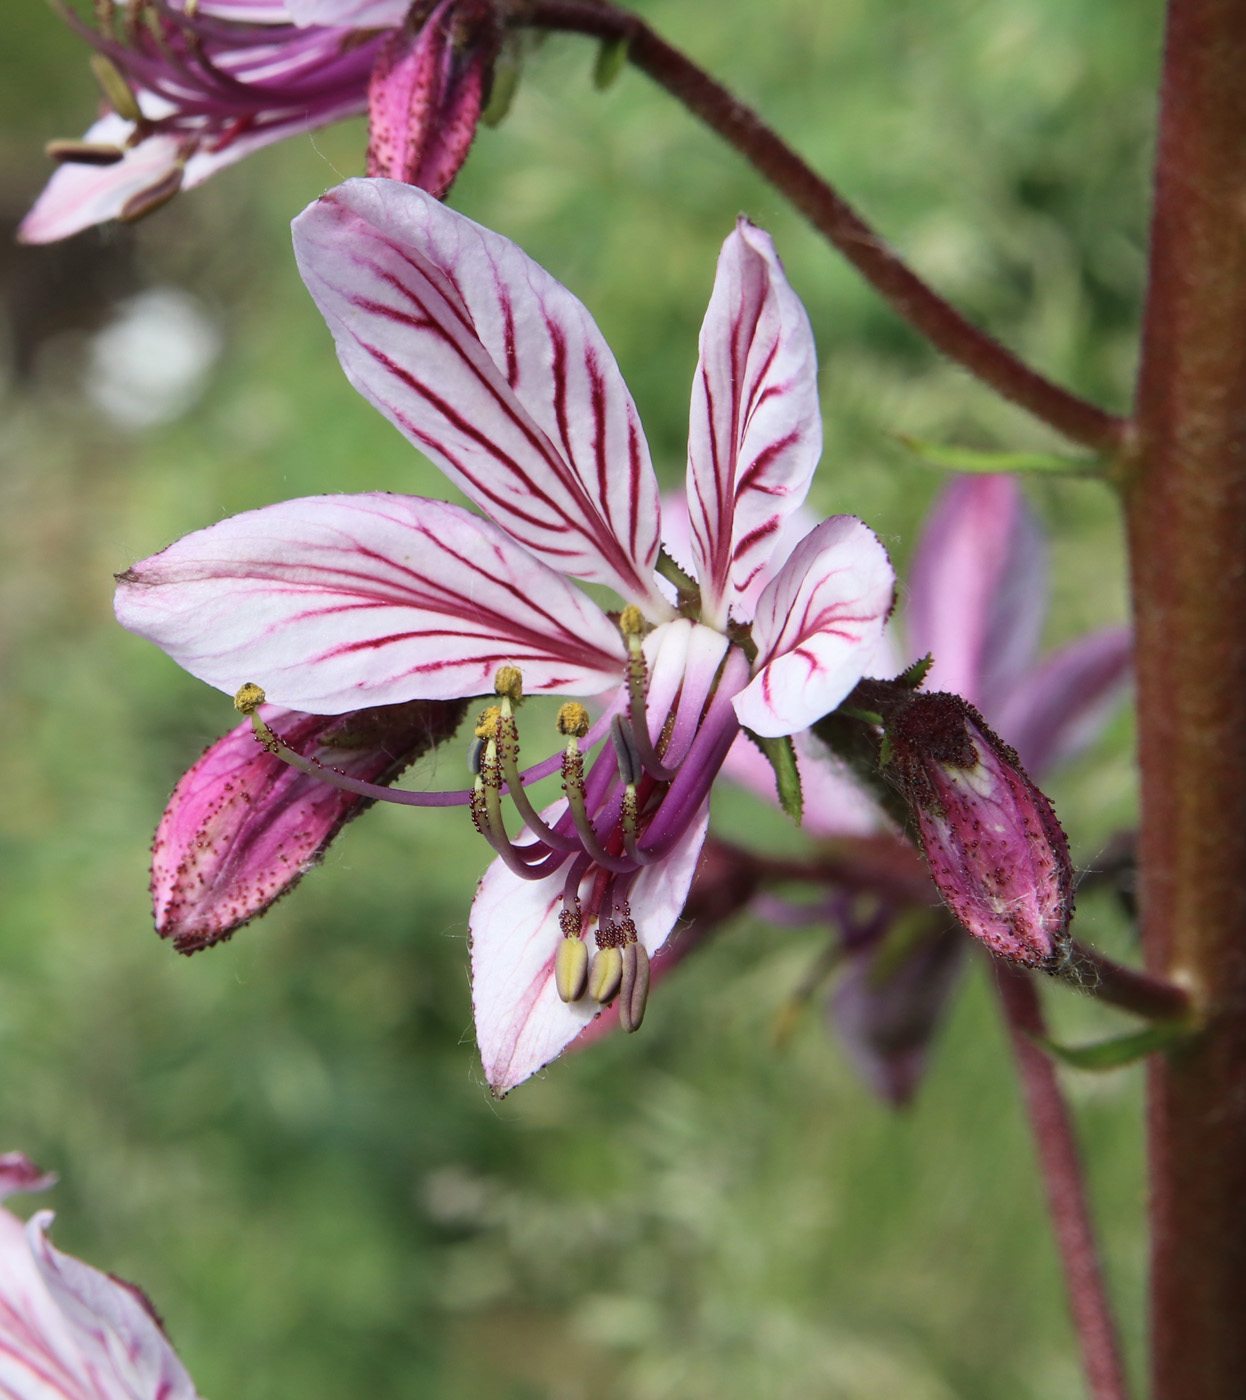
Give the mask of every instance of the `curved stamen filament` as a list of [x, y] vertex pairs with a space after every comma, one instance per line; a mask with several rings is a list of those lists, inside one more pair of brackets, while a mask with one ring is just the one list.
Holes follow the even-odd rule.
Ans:
[[583, 758], [577, 747], [573, 752], [570, 742], [563, 758], [563, 786], [567, 796], [568, 810], [584, 851], [596, 863], [606, 870], [618, 873], [632, 872], [635, 864], [629, 859], [611, 854], [602, 846], [587, 808]]
[[509, 702], [504, 701], [497, 728], [496, 753], [501, 776], [505, 782], [511, 799], [525, 824], [550, 848], [566, 851], [580, 850], [580, 843], [575, 838], [561, 833], [548, 825], [536, 810], [524, 789], [518, 765], [519, 747], [517, 729], [513, 715], [509, 714]]

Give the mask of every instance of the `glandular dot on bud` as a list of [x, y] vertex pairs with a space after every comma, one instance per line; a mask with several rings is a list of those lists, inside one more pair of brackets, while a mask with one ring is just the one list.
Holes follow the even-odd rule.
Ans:
[[1030, 782], [1015, 753], [991, 731], [979, 713], [958, 695], [918, 693], [888, 718], [887, 731], [895, 773], [914, 815], [932, 878], [948, 906], [963, 926], [1001, 958], [1026, 967], [1055, 970], [1066, 954], [1073, 906], [1073, 873], [1065, 835], [1048, 799]]

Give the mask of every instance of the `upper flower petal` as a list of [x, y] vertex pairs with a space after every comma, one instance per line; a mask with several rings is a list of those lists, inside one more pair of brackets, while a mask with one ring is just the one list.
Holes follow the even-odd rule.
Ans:
[[995, 718], [999, 704], [1035, 655], [1046, 605], [1046, 560], [1043, 539], [1016, 480], [997, 475], [959, 477], [944, 490], [927, 520], [914, 557], [906, 612], [910, 642], [915, 653], [932, 653], [936, 661], [929, 679], [930, 688], [958, 692]]
[[[552, 968], [561, 933], [559, 919], [567, 873], [564, 869], [540, 881], [523, 881], [497, 860], [483, 877], [471, 913], [472, 981], [477, 1040], [487, 1080], [500, 1097], [554, 1059], [601, 1009], [589, 998], [567, 1004], [558, 999]], [[630, 906], [640, 942], [652, 956], [666, 942], [683, 908], [708, 826], [708, 805], [690, 825], [684, 840], [664, 859], [644, 868], [631, 889]], [[542, 814], [547, 821], [557, 820], [565, 805], [561, 800]], [[582, 885], [581, 895], [587, 902], [595, 872]], [[591, 950], [592, 930], [585, 935]]]
[[595, 695], [619, 682], [626, 656], [618, 631], [602, 611], [574, 586], [528, 554], [502, 531], [462, 508], [421, 498], [368, 494], [305, 498], [248, 512], [186, 537], [120, 575], [115, 606], [121, 624], [158, 644], [192, 674], [231, 694], [248, 681], [262, 685], [272, 702], [322, 715], [415, 699], [447, 699], [490, 693], [499, 665], [519, 666], [528, 692]]
[[1093, 738], [1121, 697], [1130, 676], [1132, 637], [1128, 628], [1116, 627], [1099, 630], [1056, 650], [1022, 680], [997, 708], [998, 728], [1032, 774], [1038, 774], [1071, 757]]
[[520, 543], [563, 572], [611, 586], [656, 618], [671, 615], [652, 578], [658, 547], [658, 489], [634, 405], [605, 341], [583, 305], [509, 240], [475, 224], [414, 187], [386, 180], [349, 180], [309, 207], [294, 222], [295, 249], [302, 275], [334, 334], [341, 363], [352, 383]]
[[300, 26], [324, 25], [329, 26], [348, 26], [362, 29], [394, 27], [402, 23], [410, 6], [410, 0], [285, 0], [285, 7], [291, 19]]
[[816, 352], [807, 314], [788, 282], [769, 236], [742, 217], [720, 253], [715, 283], [700, 335], [700, 355], [692, 391], [687, 485], [694, 559], [708, 622], [720, 626], [735, 598], [746, 590], [772, 554], [785, 517], [804, 501], [821, 449], [821, 424], [817, 395]]
[[[321, 855], [343, 825], [371, 803], [298, 770], [261, 746], [249, 719], [211, 745], [176, 785], [153, 842], [151, 888], [156, 929], [180, 952], [198, 951], [226, 938], [292, 888]], [[265, 704], [260, 715], [292, 750], [349, 776], [378, 784], [390, 783], [411, 762], [454, 733], [464, 714], [464, 701], [411, 701], [404, 705], [377, 707], [338, 716], [316, 716]]]
[[868, 670], [893, 603], [894, 576], [887, 554], [875, 535], [855, 516], [836, 516], [818, 525], [797, 548], [759, 598], [752, 637], [758, 648], [758, 673], [733, 702], [741, 724], [766, 737], [795, 733], [837, 706]]

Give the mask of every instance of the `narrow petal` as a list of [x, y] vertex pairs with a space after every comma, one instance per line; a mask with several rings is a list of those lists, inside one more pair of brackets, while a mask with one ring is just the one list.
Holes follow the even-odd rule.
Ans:
[[807, 314], [787, 281], [770, 237], [742, 217], [720, 253], [715, 283], [700, 336], [700, 355], [692, 392], [687, 481], [694, 563], [701, 582], [706, 622], [721, 626], [731, 605], [747, 590], [773, 553], [785, 517], [803, 502], [821, 451], [821, 423], [817, 395], [816, 352]]
[[56, 170], [17, 230], [18, 240], [35, 245], [60, 240], [93, 225], [120, 217], [128, 205], [146, 192], [163, 187], [179, 171], [179, 140], [167, 135], [153, 135], [129, 149], [124, 144], [134, 129], [133, 124], [112, 113], [90, 126], [83, 140], [126, 148], [125, 156], [115, 164], [106, 166], [66, 163]]
[[936, 662], [929, 680], [930, 688], [957, 692], [995, 717], [996, 706], [1035, 656], [1046, 605], [1046, 556], [1042, 536], [1016, 480], [1007, 476], [959, 477], [945, 489], [927, 520], [913, 562], [906, 612], [910, 645], [915, 654], [933, 653]]
[[369, 140], [367, 168], [369, 176], [381, 176], [416, 185], [440, 199], [446, 196], [473, 142], [499, 40], [492, 9], [478, 0], [443, 0], [415, 34], [404, 25], [388, 38], [378, 57], [369, 86]]
[[360, 29], [389, 28], [402, 24], [410, 5], [410, 0], [285, 0], [285, 7], [294, 22], [303, 28], [315, 25], [334, 26], [347, 26]]
[[610, 586], [657, 618], [671, 615], [651, 576], [658, 550], [659, 494], [636, 410], [608, 347], [583, 305], [510, 241], [471, 222], [414, 187], [384, 180], [348, 180], [294, 220], [295, 251], [303, 277], [335, 336], [340, 360], [353, 385], [515, 539], [560, 571]]
[[187, 671], [232, 695], [246, 682], [259, 683], [273, 703], [324, 715], [417, 699], [449, 699], [490, 693], [498, 666], [517, 665], [528, 693], [597, 694], [619, 682], [625, 655], [619, 632], [596, 604], [482, 518], [447, 503], [393, 495], [367, 494], [300, 499], [242, 514], [185, 538], [120, 575], [115, 606], [121, 624], [161, 646]]
[[81, 1367], [94, 1384], [68, 1394], [102, 1400], [198, 1400], [194, 1384], [165, 1336], [150, 1304], [139, 1290], [53, 1248], [45, 1234], [53, 1217], [51, 1211], [41, 1211], [31, 1218], [26, 1227], [26, 1237], [41, 1279], [66, 1326]]
[[1002, 737], [1016, 749], [1025, 767], [1033, 774], [1039, 774], [1069, 759], [1092, 741], [1121, 700], [1131, 677], [1132, 636], [1127, 627], [1104, 629], [1085, 636], [1051, 654], [1017, 684], [997, 710], [998, 727]]
[[43, 1172], [24, 1154], [17, 1152], [0, 1154], [0, 1202], [12, 1194], [41, 1191], [50, 1187], [56, 1180], [55, 1174]]
[[804, 539], [760, 597], [753, 626], [753, 639], [759, 651], [755, 678], [734, 700], [741, 724], [766, 737], [795, 733], [837, 706], [865, 674], [880, 644], [894, 598], [894, 576], [886, 552], [876, 536], [854, 516], [828, 518]]
[[[553, 980], [553, 962], [561, 933], [559, 920], [566, 870], [539, 881], [522, 881], [498, 861], [486, 872], [473, 903], [471, 925], [473, 997], [477, 1038], [487, 1080], [497, 1096], [502, 1096], [554, 1059], [601, 1009], [589, 998], [568, 1005], [560, 1001]], [[708, 826], [708, 807], [690, 826], [686, 838], [667, 858], [644, 869], [632, 889], [630, 903], [640, 942], [652, 956], [665, 944], [683, 908]], [[554, 821], [564, 806], [559, 801], [542, 815]], [[593, 876], [581, 888], [586, 901]]]
[[[290, 890], [319, 859], [345, 823], [371, 803], [298, 771], [261, 746], [249, 719], [209, 747], [178, 783], [158, 827], [153, 847], [151, 891], [157, 932], [186, 954], [224, 940]], [[418, 757], [452, 735], [465, 713], [465, 701], [416, 701], [327, 718], [265, 705], [260, 715], [291, 749], [357, 779], [382, 784], [390, 782]]]

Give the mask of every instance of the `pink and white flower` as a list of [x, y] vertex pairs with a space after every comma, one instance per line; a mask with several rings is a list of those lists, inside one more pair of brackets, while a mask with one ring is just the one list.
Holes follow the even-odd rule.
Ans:
[[[869, 665], [892, 604], [894, 576], [879, 540], [853, 516], [825, 520], [800, 541], [752, 606], [745, 595], [787, 517], [804, 499], [821, 448], [812, 331], [766, 234], [742, 219], [722, 249], [696, 370], [687, 475], [697, 587], [687, 582], [673, 605], [654, 575], [661, 562], [659, 492], [634, 404], [606, 343], [583, 305], [511, 242], [461, 217], [410, 185], [358, 179], [333, 190], [295, 220], [295, 252], [351, 381], [491, 519], [441, 501], [386, 495], [316, 497], [254, 510], [188, 537], [120, 575], [117, 616], [197, 676], [230, 693], [256, 681], [276, 704], [323, 715], [418, 699], [495, 696], [480, 725], [479, 780], [460, 796], [499, 855], [479, 888], [470, 921], [477, 1035], [489, 1083], [502, 1094], [553, 1058], [615, 994], [611, 966], [633, 968], [661, 947], [679, 916], [705, 834], [710, 786], [742, 725], [771, 738], [796, 732], [841, 702]], [[525, 797], [514, 708], [523, 695], [602, 697], [603, 717], [591, 731], [582, 705], [564, 704], [557, 726], [567, 749], [532, 772], [562, 771], [566, 797], [538, 814]], [[598, 947], [588, 998], [559, 945], [591, 939]], [[623, 601], [621, 614], [604, 610], [570, 579], [609, 586]], [[502, 795], [507, 793], [527, 827], [513, 842], [501, 822]], [[612, 739], [590, 763], [581, 749], [610, 730]]]
[[[169, 1343], [151, 1305], [140, 1290], [55, 1249], [46, 1236], [54, 1213], [40, 1210], [27, 1222], [0, 1208], [0, 1395], [17, 1400], [199, 1400], [192, 1380]], [[42, 1173], [21, 1153], [0, 1154], [0, 1200], [13, 1193], [43, 1190], [55, 1179]]]
[[19, 238], [28, 243], [52, 242], [109, 219], [132, 221], [263, 146], [368, 111], [372, 119], [368, 172], [412, 181], [444, 197], [467, 155], [488, 90], [497, 43], [494, 8], [480, 0], [444, 0], [425, 8], [418, 23], [403, 24], [408, 4], [384, 0], [148, 0], [117, 11], [105, 0], [106, 28], [97, 31], [70, 14], [70, 23], [95, 48], [110, 107], [78, 142], [52, 142], [48, 148], [62, 163], [19, 228]]

